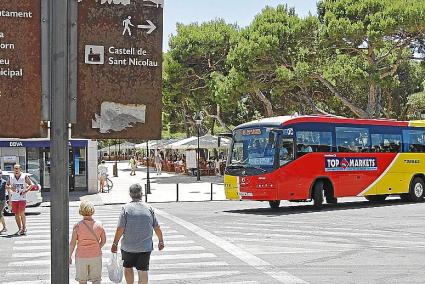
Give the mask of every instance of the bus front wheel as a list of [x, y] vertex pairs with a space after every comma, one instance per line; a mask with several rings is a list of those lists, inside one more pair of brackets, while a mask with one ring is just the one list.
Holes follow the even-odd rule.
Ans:
[[280, 200], [276, 200], [274, 201], [269, 201], [269, 204], [272, 209], [278, 209], [280, 205]]
[[324, 184], [323, 181], [317, 181], [314, 186], [314, 187], [313, 195], [314, 207], [318, 209], [322, 208], [324, 199], [323, 192], [324, 194], [323, 186], [324, 188]]
[[422, 201], [424, 197], [425, 191], [425, 183], [423, 179], [419, 177], [415, 177], [411, 183], [409, 191], [409, 196], [411, 201], [416, 202]]

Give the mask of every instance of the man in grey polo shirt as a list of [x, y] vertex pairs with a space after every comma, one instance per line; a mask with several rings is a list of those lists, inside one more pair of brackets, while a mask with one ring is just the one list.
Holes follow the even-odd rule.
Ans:
[[139, 279], [139, 283], [148, 284], [148, 275], [150, 256], [153, 249], [153, 232], [154, 230], [159, 240], [158, 247], [161, 251], [164, 247], [163, 235], [153, 210], [142, 202], [142, 187], [138, 184], [132, 184], [129, 191], [132, 201], [123, 206], [119, 219], [114, 239], [111, 250], [112, 253], [116, 253], [118, 248], [118, 243], [122, 236], [121, 246], [121, 250], [123, 261], [124, 273], [127, 284], [134, 284], [134, 275], [133, 268], [137, 268]]

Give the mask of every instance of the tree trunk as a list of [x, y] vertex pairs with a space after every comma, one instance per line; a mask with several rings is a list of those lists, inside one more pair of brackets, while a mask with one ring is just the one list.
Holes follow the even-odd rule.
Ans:
[[[305, 98], [307, 102], [310, 106], [312, 108], [313, 114], [317, 114], [330, 115], [330, 114], [320, 108], [315, 104], [313, 99], [309, 93], [305, 90], [302, 90], [301, 93]], [[305, 108], [303, 107], [304, 112], [305, 112]]]
[[206, 109], [203, 109], [204, 113], [208, 116], [216, 120], [220, 125], [222, 127], [226, 130], [230, 132], [232, 132], [232, 131], [226, 124], [222, 119], [221, 116], [221, 109], [220, 105], [217, 105], [216, 108], [216, 113], [218, 114], [214, 115], [210, 114]]
[[368, 118], [372, 118], [379, 117], [378, 110], [378, 87], [377, 83], [373, 80], [371, 80], [370, 84], [370, 88], [368, 96], [368, 101], [367, 110], [366, 110]]
[[355, 105], [336, 90], [336, 88], [327, 80], [322, 76], [320, 75], [316, 75], [316, 78], [321, 82], [330, 90], [332, 94], [340, 100], [341, 100], [343, 104], [347, 107], [355, 114], [360, 118], [366, 118], [368, 117], [368, 113], [359, 107]]
[[191, 136], [191, 132], [189, 126], [190, 123], [187, 118], [187, 113], [188, 113], [186, 104], [183, 104], [183, 110], [184, 124], [184, 128], [186, 133], [186, 137], [190, 137]]
[[259, 88], [255, 87], [254, 89], [256, 97], [258, 98], [263, 105], [265, 112], [265, 116], [268, 117], [272, 117], [274, 114], [274, 112], [272, 104], [270, 100], [263, 94]]
[[211, 135], [214, 135], [214, 131], [216, 119], [213, 119], [211, 123], [211, 126], [210, 131]]

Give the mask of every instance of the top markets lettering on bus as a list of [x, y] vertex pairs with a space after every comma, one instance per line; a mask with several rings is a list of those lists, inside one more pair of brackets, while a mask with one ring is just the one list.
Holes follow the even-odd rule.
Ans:
[[325, 158], [325, 172], [340, 171], [375, 171], [378, 169], [377, 165], [377, 159], [373, 157], [365, 157], [367, 158], [359, 157], [334, 157], [330, 158]]

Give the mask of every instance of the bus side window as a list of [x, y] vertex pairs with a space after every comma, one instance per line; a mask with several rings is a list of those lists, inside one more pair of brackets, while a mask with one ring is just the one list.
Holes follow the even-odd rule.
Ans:
[[397, 153], [401, 151], [401, 146], [402, 136], [397, 134], [371, 134], [371, 152], [386, 153]]
[[338, 152], [366, 152], [370, 151], [369, 129], [365, 128], [347, 127], [336, 127], [336, 134], [337, 148]]
[[425, 153], [425, 130], [404, 130], [403, 133], [403, 143], [404, 141], [403, 148], [404, 152], [421, 153]]
[[297, 149], [297, 156], [300, 157], [308, 153], [315, 152], [332, 152], [332, 132], [308, 131], [299, 131], [296, 133]]

